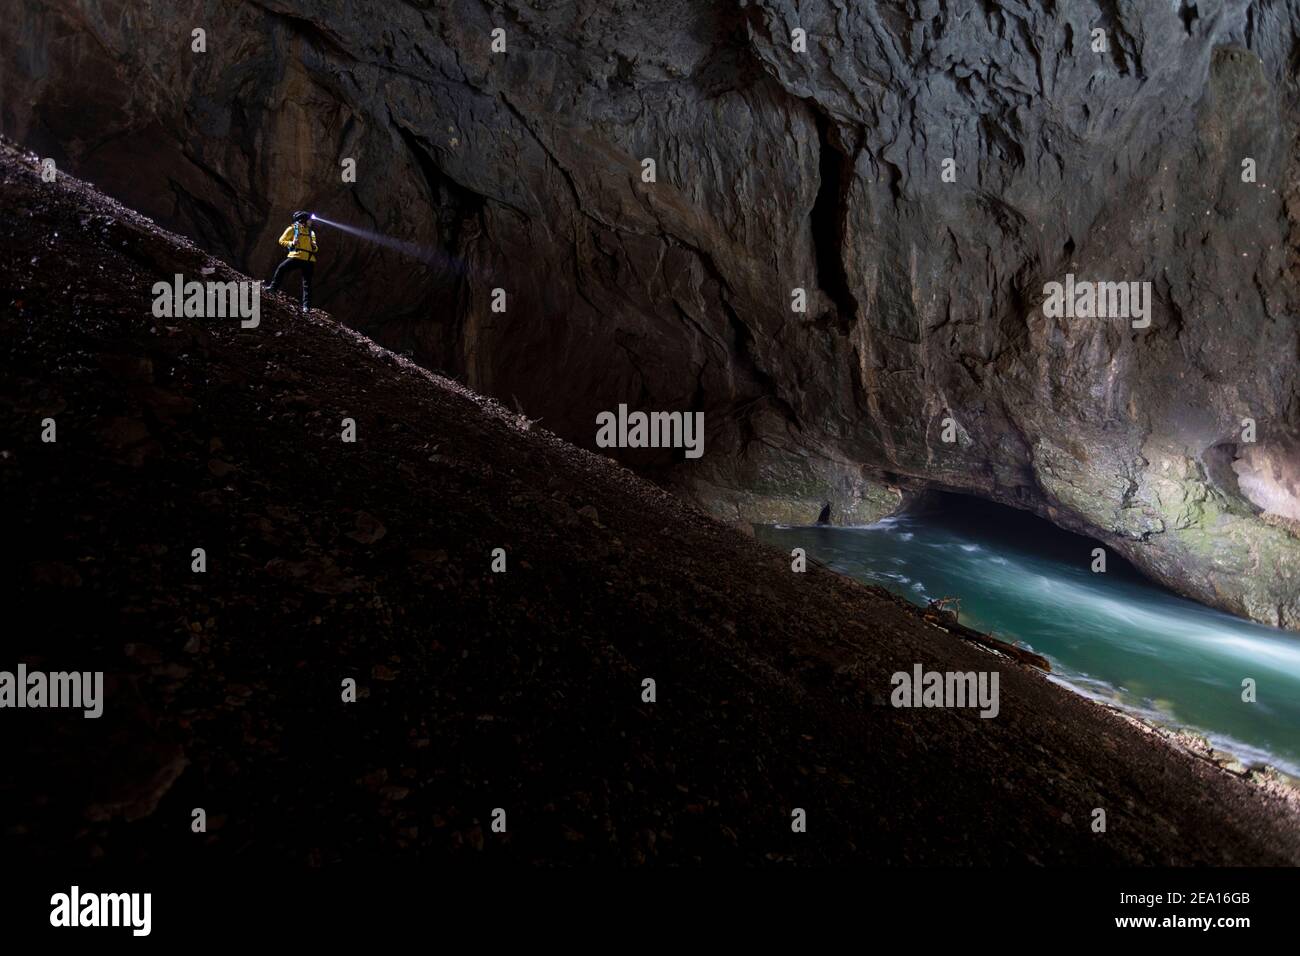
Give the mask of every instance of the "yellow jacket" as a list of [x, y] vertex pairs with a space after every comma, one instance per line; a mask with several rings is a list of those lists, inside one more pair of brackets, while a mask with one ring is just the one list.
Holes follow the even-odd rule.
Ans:
[[[316, 260], [317, 245], [314, 230], [307, 226], [299, 226], [295, 224], [287, 228], [278, 241], [280, 245], [288, 248], [288, 257], [312, 262]], [[295, 244], [295, 229], [297, 229], [297, 239]]]

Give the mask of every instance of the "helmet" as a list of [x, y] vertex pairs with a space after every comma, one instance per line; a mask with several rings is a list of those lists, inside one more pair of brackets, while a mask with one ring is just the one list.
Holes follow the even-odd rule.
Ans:
[[309, 220], [312, 214], [307, 211], [300, 210], [294, 212], [292, 216], [292, 221], [299, 222]]

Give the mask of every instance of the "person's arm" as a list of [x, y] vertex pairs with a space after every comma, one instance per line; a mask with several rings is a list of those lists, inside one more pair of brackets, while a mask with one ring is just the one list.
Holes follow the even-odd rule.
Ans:
[[292, 243], [292, 237], [293, 231], [292, 227], [288, 227], [284, 232], [278, 241], [279, 244], [287, 247]]

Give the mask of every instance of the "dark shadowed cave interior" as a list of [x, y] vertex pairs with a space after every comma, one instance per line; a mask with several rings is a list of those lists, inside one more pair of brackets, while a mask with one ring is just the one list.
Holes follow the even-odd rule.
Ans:
[[[0, 770], [4, 857], [42, 872], [33, 889], [69, 891], [66, 873], [128, 873], [165, 895], [171, 875], [230, 869], [214, 899], [256, 908], [258, 879], [381, 868], [500, 872], [508, 868], [976, 867], [1017, 875], [952, 886], [993, 910], [999, 886], [1032, 909], [1057, 897], [1102, 922], [1125, 871], [1295, 869], [1300, 840], [1300, 0], [1024, 4], [1010, 0], [569, 0], [137, 0], [20, 0], [0, 21], [0, 487], [8, 506], [4, 569], [19, 630], [0, 666], [0, 723], [15, 746]], [[964, 675], [996, 701], [955, 695]]]

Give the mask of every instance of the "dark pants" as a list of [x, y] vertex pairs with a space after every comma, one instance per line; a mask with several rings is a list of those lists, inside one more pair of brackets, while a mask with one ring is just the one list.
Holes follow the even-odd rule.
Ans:
[[310, 292], [310, 285], [314, 269], [314, 263], [304, 260], [291, 258], [287, 258], [278, 265], [273, 276], [268, 285], [268, 291], [276, 291], [282, 280], [288, 273], [296, 269], [301, 269], [301, 306], [304, 311], [309, 310]]

